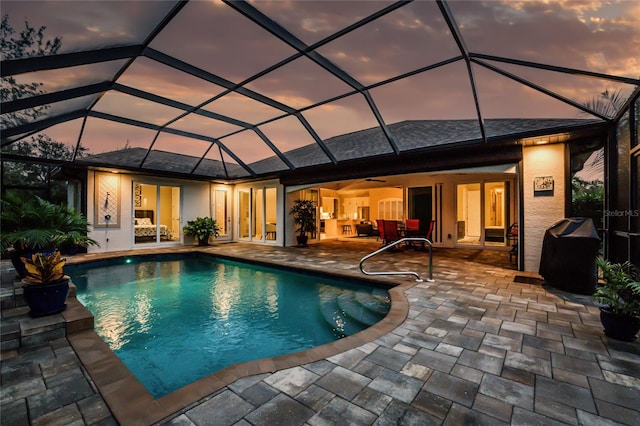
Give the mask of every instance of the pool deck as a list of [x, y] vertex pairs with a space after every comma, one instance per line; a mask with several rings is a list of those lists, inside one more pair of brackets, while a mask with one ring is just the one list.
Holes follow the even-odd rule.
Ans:
[[[636, 424], [640, 415], [640, 342], [622, 342], [606, 338], [590, 297], [570, 294], [543, 286], [537, 275], [515, 271], [509, 264], [508, 253], [471, 250], [434, 249], [433, 282], [416, 282], [412, 276], [375, 277], [393, 285], [391, 311], [382, 322], [362, 332], [330, 344], [299, 353], [232, 366], [155, 401], [90, 329], [65, 335], [53, 329], [48, 340], [24, 349], [2, 351], [1, 425], [95, 425], [248, 425], [493, 424]], [[306, 248], [288, 248], [240, 243], [218, 244], [207, 248], [179, 247], [115, 253], [106, 256], [200, 250], [225, 256], [362, 278], [357, 263], [380, 244], [365, 240], [323, 242]], [[365, 264], [368, 270], [410, 270], [428, 278], [428, 255], [424, 252], [407, 250], [377, 255]], [[103, 254], [74, 256], [70, 262], [103, 258]], [[3, 288], [10, 272], [3, 261]]]

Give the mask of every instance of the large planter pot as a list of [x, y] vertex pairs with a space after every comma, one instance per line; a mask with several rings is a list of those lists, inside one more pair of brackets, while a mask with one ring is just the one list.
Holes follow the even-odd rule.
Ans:
[[208, 246], [209, 244], [209, 236], [207, 236], [207, 237], [199, 239], [198, 240], [198, 245], [201, 246]]
[[24, 298], [30, 309], [29, 314], [34, 317], [38, 317], [42, 316], [55, 314], [66, 310], [66, 301], [69, 291], [69, 278], [64, 279], [53, 283], [43, 284], [28, 284], [23, 287]]
[[71, 246], [70, 246], [63, 248], [65, 249], [61, 249], [62, 254], [69, 255], [75, 255], [79, 253], [79, 246], [75, 245]]
[[11, 261], [14, 268], [19, 278], [26, 278], [26, 268], [24, 264], [19, 257], [24, 257], [28, 253], [21, 251], [16, 251], [11, 252]]
[[632, 341], [636, 339], [636, 336], [640, 330], [640, 318], [618, 315], [612, 312], [607, 308], [600, 308], [600, 318], [604, 328], [605, 335], [618, 340], [627, 341]]
[[306, 235], [299, 235], [295, 238], [297, 238], [297, 242], [299, 247], [307, 247], [308, 240], [308, 236]]

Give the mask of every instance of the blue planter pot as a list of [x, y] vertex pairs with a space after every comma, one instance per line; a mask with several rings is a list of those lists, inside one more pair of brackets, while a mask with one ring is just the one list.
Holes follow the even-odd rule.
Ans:
[[66, 310], [66, 301], [69, 291], [69, 279], [66, 278], [58, 282], [45, 284], [29, 284], [24, 286], [23, 291], [24, 298], [30, 309], [29, 314], [33, 317], [37, 317], [55, 314]]
[[622, 316], [613, 313], [606, 308], [600, 308], [600, 318], [604, 328], [605, 335], [618, 340], [627, 341], [632, 341], [636, 339], [636, 336], [640, 330], [640, 320], [634, 317]]

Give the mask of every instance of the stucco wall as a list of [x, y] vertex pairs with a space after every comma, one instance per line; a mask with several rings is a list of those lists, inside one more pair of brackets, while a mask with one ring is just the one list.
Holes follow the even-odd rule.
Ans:
[[[134, 248], [133, 235], [133, 176], [122, 173], [108, 175], [115, 177], [119, 182], [119, 194], [117, 200], [119, 204], [119, 224], [106, 227], [92, 227], [88, 235], [100, 243], [100, 247], [90, 247], [89, 252], [99, 252], [123, 250]], [[211, 207], [209, 183], [203, 182], [141, 177], [137, 177], [136, 181], [157, 185], [178, 186], [182, 191], [181, 201], [182, 211], [180, 228], [185, 225], [187, 220], [192, 220], [199, 216], [209, 216]], [[87, 197], [88, 201], [87, 211], [90, 222], [95, 223], [95, 210], [102, 207], [94, 201], [96, 172], [88, 171]]]
[[[561, 144], [552, 144], [527, 147], [523, 148], [523, 197], [524, 219], [523, 235], [524, 241], [524, 271], [538, 272], [543, 239], [545, 231], [552, 224], [565, 217], [565, 147]], [[554, 180], [553, 194], [538, 195], [534, 194], [534, 177], [552, 176]]]

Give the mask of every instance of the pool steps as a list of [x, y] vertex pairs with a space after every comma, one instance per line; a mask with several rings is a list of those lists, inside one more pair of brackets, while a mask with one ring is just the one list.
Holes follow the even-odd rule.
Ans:
[[362, 292], [356, 292], [355, 294], [350, 290], [341, 291], [324, 294], [320, 303], [320, 309], [324, 318], [336, 336], [342, 338], [356, 333], [363, 330], [363, 325], [366, 327], [372, 326], [384, 318], [389, 308], [383, 309], [380, 297], [381, 296]]
[[337, 297], [338, 304], [343, 311], [350, 317], [368, 326], [374, 325], [381, 320], [384, 316], [377, 313], [371, 310], [365, 305], [361, 304], [359, 300], [357, 300], [354, 294], [344, 293]]
[[386, 315], [389, 309], [390, 300], [388, 295], [385, 290], [384, 294], [370, 294], [362, 293], [358, 292], [355, 296], [358, 302], [365, 306], [370, 310], [382, 315]]
[[70, 291], [66, 302], [67, 306], [66, 310], [61, 313], [37, 318], [33, 318], [28, 314], [29, 310], [23, 296], [23, 285], [21, 281], [14, 279], [7, 283], [4, 281], [0, 290], [1, 321], [0, 332], [0, 352], [15, 350], [21, 347], [31, 347], [72, 334], [87, 330], [93, 330], [94, 324], [93, 316], [76, 298], [76, 286], [70, 281]]

